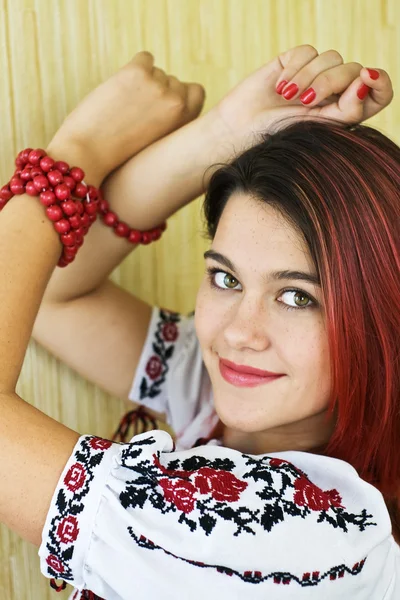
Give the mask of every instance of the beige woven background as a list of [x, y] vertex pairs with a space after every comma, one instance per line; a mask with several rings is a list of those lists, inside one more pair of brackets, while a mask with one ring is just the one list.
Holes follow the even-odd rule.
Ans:
[[[29, 145], [45, 146], [63, 118], [86, 93], [141, 49], [153, 51], [160, 66], [184, 79], [201, 81], [207, 89], [207, 106], [211, 106], [232, 86], [247, 74], [280, 52], [301, 43], [312, 43], [320, 52], [333, 48], [341, 52], [345, 60], [356, 60], [367, 66], [384, 68], [391, 74], [395, 90], [400, 88], [399, 58], [400, 54], [400, 0], [0, 0], [0, 118], [1, 134], [0, 171], [1, 181], [7, 180], [12, 167], [12, 158], [18, 150]], [[113, 275], [115, 281], [150, 302], [183, 311], [193, 309], [196, 288], [203, 267], [201, 257], [206, 242], [200, 237], [199, 200], [172, 219], [167, 233], [159, 243], [135, 252]], [[32, 342], [27, 354], [18, 390], [25, 399], [77, 431], [110, 437], [125, 408], [124, 401], [110, 397], [63, 366]], [[57, 597], [62, 600], [68, 597], [69, 590], [57, 595], [40, 574], [36, 548], [25, 542], [0, 525], [0, 600], [45, 600]], [[400, 143], [400, 105], [396, 99], [386, 111], [370, 122]]]

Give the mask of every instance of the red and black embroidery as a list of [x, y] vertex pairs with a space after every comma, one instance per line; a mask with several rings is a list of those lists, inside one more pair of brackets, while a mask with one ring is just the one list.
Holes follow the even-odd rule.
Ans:
[[178, 324], [181, 319], [180, 313], [175, 313], [160, 309], [160, 319], [156, 327], [155, 336], [152, 346], [153, 353], [148, 360], [145, 369], [146, 376], [143, 377], [140, 384], [140, 399], [157, 397], [161, 392], [161, 385], [165, 382], [169, 367], [169, 362], [173, 355], [176, 342], [179, 336], [179, 331]]
[[[230, 522], [233, 526], [231, 535], [236, 536], [245, 533], [256, 535], [257, 531], [270, 531], [281, 522], [290, 518], [305, 518], [318, 511], [318, 524], [324, 522], [347, 533], [349, 525], [356, 526], [361, 533], [369, 526], [376, 526], [365, 508], [358, 514], [349, 513], [343, 505], [339, 492], [335, 489], [324, 491], [310, 481], [306, 474], [287, 461], [266, 456], [256, 457], [241, 455], [244, 465], [240, 479], [232, 473], [236, 465], [232, 460], [218, 458], [214, 460], [195, 455], [182, 461], [176, 459], [165, 466], [161, 464], [159, 452], [151, 460], [141, 458], [141, 449], [127, 447], [122, 453], [122, 464], [138, 475], [136, 479], [126, 485], [125, 491], [120, 494], [120, 501], [123, 507], [143, 508], [149, 505], [164, 514], [172, 512], [179, 514], [178, 522], [187, 526], [193, 532], [200, 528], [209, 536], [219, 522]], [[248, 480], [252, 480], [251, 492], [260, 498], [259, 508], [251, 510], [250, 505], [251, 497], [241, 501], [241, 495], [248, 486]]]
[[288, 585], [292, 582], [299, 584], [302, 587], [314, 587], [318, 585], [326, 579], [333, 581], [337, 579], [342, 579], [346, 573], [353, 576], [358, 575], [362, 570], [366, 561], [366, 558], [356, 563], [351, 567], [344, 564], [337, 565], [322, 573], [317, 570], [304, 573], [300, 575], [296, 575], [285, 571], [282, 572], [278, 571], [266, 573], [250, 570], [240, 571], [220, 565], [215, 565], [188, 559], [175, 554], [156, 544], [142, 535], [136, 535], [131, 527], [128, 527], [129, 534], [139, 547], [151, 550], [159, 550], [166, 554], [186, 563], [194, 566], [206, 569], [211, 569], [231, 577], [235, 576], [247, 583], [258, 584], [271, 580], [276, 584]]
[[81, 438], [79, 446], [74, 455], [75, 462], [71, 465], [63, 481], [63, 485], [59, 488], [56, 503], [57, 513], [53, 518], [50, 525], [46, 547], [48, 553], [46, 559], [48, 575], [68, 581], [73, 580], [73, 574], [70, 566], [74, 551], [75, 543], [79, 534], [79, 516], [84, 508], [84, 499], [89, 492], [91, 483], [95, 475], [96, 468], [102, 461], [105, 451], [112, 446], [112, 442], [92, 436], [86, 436]]

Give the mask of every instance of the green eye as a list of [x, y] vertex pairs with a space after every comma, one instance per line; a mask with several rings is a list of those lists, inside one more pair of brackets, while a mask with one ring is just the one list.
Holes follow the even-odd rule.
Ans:
[[303, 307], [308, 305], [310, 301], [310, 298], [306, 295], [301, 292], [296, 292], [294, 295], [294, 301], [296, 305], [296, 306]]
[[238, 281], [231, 275], [227, 273], [226, 273], [224, 277], [224, 278], [223, 282], [226, 287], [230, 289], [234, 288], [238, 285]]

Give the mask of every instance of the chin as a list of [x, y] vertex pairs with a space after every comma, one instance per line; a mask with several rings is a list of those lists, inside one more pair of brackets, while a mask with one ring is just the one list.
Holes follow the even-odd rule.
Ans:
[[[214, 404], [216, 412], [223, 424], [230, 429], [240, 432], [247, 433], [256, 433], [265, 431], [280, 424], [281, 423], [273, 423], [267, 418], [265, 414], [260, 415], [260, 411], [256, 407], [251, 408], [247, 402], [221, 397], [218, 394], [214, 396]], [[233, 405], [237, 403], [241, 406]]]

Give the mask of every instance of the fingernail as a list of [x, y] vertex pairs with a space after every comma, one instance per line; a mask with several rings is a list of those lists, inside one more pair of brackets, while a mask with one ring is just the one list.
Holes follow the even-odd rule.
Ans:
[[285, 79], [278, 84], [276, 88], [276, 92], [281, 95], [284, 88], [287, 84], [288, 83]]
[[371, 88], [368, 86], [364, 84], [362, 84], [359, 88], [357, 92], [357, 95], [360, 100], [362, 100], [366, 97], [368, 93]]
[[314, 89], [312, 88], [308, 88], [307, 90], [302, 93], [300, 97], [300, 101], [304, 104], [310, 104], [316, 97], [316, 93]]
[[299, 89], [297, 85], [298, 84], [293, 83], [289, 85], [283, 94], [283, 96], [286, 100], [290, 100], [291, 99], [297, 94]]
[[371, 78], [371, 79], [376, 80], [379, 78], [380, 74], [377, 70], [368, 68], [367, 71], [368, 71]]

